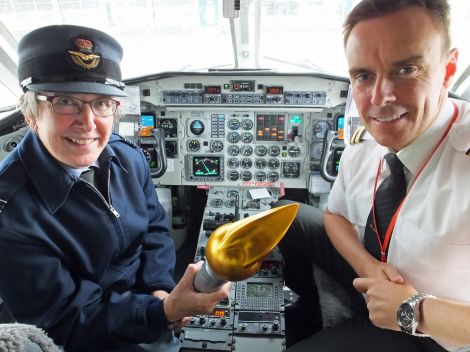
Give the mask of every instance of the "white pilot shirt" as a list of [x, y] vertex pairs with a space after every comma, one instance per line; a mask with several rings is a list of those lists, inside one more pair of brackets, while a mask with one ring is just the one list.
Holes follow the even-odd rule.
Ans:
[[[470, 103], [449, 99], [443, 110], [429, 128], [415, 141], [398, 152], [397, 155], [404, 165], [409, 192], [397, 219], [388, 250], [388, 263], [392, 264], [419, 292], [432, 294], [438, 297], [470, 303], [470, 192], [468, 186], [470, 175], [470, 155], [465, 154], [470, 148]], [[375, 179], [380, 158], [382, 158], [382, 168], [378, 184], [391, 173], [383, 156], [391, 150], [378, 144], [369, 136], [364, 141], [346, 148], [341, 159], [339, 172], [329, 196], [328, 209], [331, 213], [341, 215], [357, 226], [363, 240], [365, 226], [372, 204]], [[439, 140], [452, 118], [454, 111], [453, 101], [458, 109], [458, 116], [448, 135], [411, 188], [410, 187], [422, 163]], [[450, 350], [456, 350], [449, 346], [437, 341]]]

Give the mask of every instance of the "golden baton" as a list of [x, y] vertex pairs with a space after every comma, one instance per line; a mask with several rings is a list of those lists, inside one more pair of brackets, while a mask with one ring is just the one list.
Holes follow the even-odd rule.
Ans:
[[194, 287], [199, 292], [213, 292], [220, 288], [226, 281], [239, 281], [247, 279], [256, 273], [260, 268], [263, 260], [271, 252], [284, 236], [294, 219], [299, 208], [297, 203], [291, 204], [271, 209], [232, 223], [225, 224], [217, 228], [211, 235], [206, 246], [206, 260], [194, 279]]

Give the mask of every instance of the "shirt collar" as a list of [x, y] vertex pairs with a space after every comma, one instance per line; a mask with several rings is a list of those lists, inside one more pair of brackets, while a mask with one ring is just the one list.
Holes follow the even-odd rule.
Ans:
[[[80, 174], [70, 168], [65, 168], [53, 158], [44, 146], [37, 135], [30, 130], [26, 135], [19, 147], [19, 157], [29, 178], [49, 210], [53, 213], [59, 209], [63, 204], [68, 196], [72, 187], [79, 179]], [[109, 169], [112, 161], [122, 168], [119, 158], [115, 154], [111, 147], [107, 144], [99, 158], [99, 164], [104, 169]]]
[[397, 155], [406, 168], [415, 176], [428, 154], [439, 141], [453, 115], [454, 107], [450, 99], [447, 99], [445, 104], [442, 110], [426, 131], [414, 141], [399, 151]]

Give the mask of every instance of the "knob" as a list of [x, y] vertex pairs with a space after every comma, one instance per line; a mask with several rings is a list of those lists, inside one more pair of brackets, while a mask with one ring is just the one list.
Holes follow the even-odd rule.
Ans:
[[241, 330], [245, 330], [247, 326], [247, 324], [246, 323], [242, 323], [240, 326]]
[[210, 324], [212, 326], [214, 326], [216, 322], [216, 320], [215, 319], [211, 319]]
[[272, 327], [273, 332], [274, 331], [277, 331], [279, 328], [279, 322], [278, 320], [274, 320]]
[[199, 320], [200, 325], [203, 325], [204, 324], [206, 320], [205, 317], [200, 317]]
[[267, 324], [263, 324], [262, 329], [263, 331], [267, 331], [268, 327]]
[[220, 322], [221, 325], [224, 326], [225, 326], [227, 322], [226, 321], [226, 317], [222, 317], [221, 321]]

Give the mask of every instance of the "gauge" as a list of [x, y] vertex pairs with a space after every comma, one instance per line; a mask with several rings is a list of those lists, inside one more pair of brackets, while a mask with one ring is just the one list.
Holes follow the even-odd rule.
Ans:
[[326, 121], [319, 121], [315, 123], [313, 127], [313, 131], [314, 137], [321, 139], [323, 139], [326, 131], [331, 129], [331, 125]]
[[261, 182], [265, 181], [267, 177], [266, 172], [262, 171], [258, 171], [255, 173], [255, 177], [256, 181]]
[[213, 199], [210, 201], [210, 205], [213, 207], [218, 208], [223, 206], [223, 200], [221, 199]]
[[283, 177], [288, 178], [298, 178], [300, 175], [300, 163], [296, 162], [283, 162], [282, 165], [282, 171]]
[[241, 179], [244, 181], [250, 181], [252, 178], [252, 173], [250, 171], [246, 170], [242, 171], [241, 175]]
[[197, 140], [190, 140], [188, 143], [188, 150], [192, 152], [197, 152], [200, 148], [200, 142]]
[[212, 140], [210, 143], [210, 148], [211, 152], [221, 152], [223, 149], [224, 145], [222, 141], [220, 140]]
[[159, 120], [160, 124], [160, 127], [164, 129], [166, 138], [177, 138], [177, 124], [176, 119], [161, 119]]
[[231, 208], [235, 207], [237, 202], [236, 201], [235, 199], [228, 199], [230, 200], [226, 200], [225, 203], [224, 203], [226, 207]]
[[312, 161], [320, 161], [322, 156], [323, 145], [323, 141], [317, 141], [312, 143], [310, 149], [310, 153]]
[[240, 176], [238, 171], [234, 170], [229, 170], [227, 174], [227, 178], [231, 181], [236, 181], [238, 180]]
[[274, 158], [270, 159], [269, 159], [267, 163], [268, 167], [268, 168], [273, 170], [279, 168], [280, 164], [279, 160]]
[[264, 169], [266, 167], [267, 163], [266, 159], [260, 158], [258, 159], [256, 159], [255, 164], [258, 169]]
[[204, 131], [205, 127], [203, 122], [199, 120], [193, 120], [190, 124], [190, 130], [193, 134], [198, 136], [202, 134]]
[[280, 148], [277, 146], [270, 146], [268, 150], [268, 154], [273, 157], [275, 157], [279, 155], [280, 153]]
[[301, 151], [299, 147], [292, 146], [288, 148], [288, 155], [291, 157], [296, 158], [300, 156]]
[[241, 134], [241, 141], [244, 143], [251, 143], [253, 139], [253, 135], [252, 134], [248, 132], [245, 132]]
[[235, 143], [239, 142], [240, 138], [240, 134], [237, 132], [229, 132], [227, 136], [228, 141], [231, 143]]
[[251, 168], [253, 164], [251, 159], [247, 158], [243, 158], [241, 161], [241, 167], [245, 169], [247, 169]]
[[239, 194], [239, 192], [235, 190], [231, 190], [227, 192], [227, 197], [230, 198], [236, 198]]
[[228, 122], [228, 126], [230, 130], [238, 130], [240, 127], [240, 121], [237, 119], [230, 119]]
[[243, 130], [251, 130], [253, 127], [253, 121], [252, 121], [248, 119], [243, 119], [241, 122], [241, 126]]
[[232, 156], [236, 156], [239, 155], [240, 151], [240, 148], [236, 145], [230, 145], [229, 147], [228, 145], [227, 151], [228, 155]]
[[279, 180], [279, 173], [275, 171], [270, 171], [269, 173], [268, 171], [267, 177], [268, 181], [273, 182], [277, 182], [275, 181]]
[[241, 154], [241, 155], [246, 156], [251, 156], [253, 152], [253, 148], [251, 146], [245, 145], [243, 146], [242, 146], [240, 150]]
[[258, 156], [265, 156], [267, 153], [267, 147], [262, 145], [259, 145], [255, 147], [255, 154]]
[[235, 169], [239, 167], [239, 160], [236, 158], [229, 158], [227, 162], [227, 166], [231, 169]]

